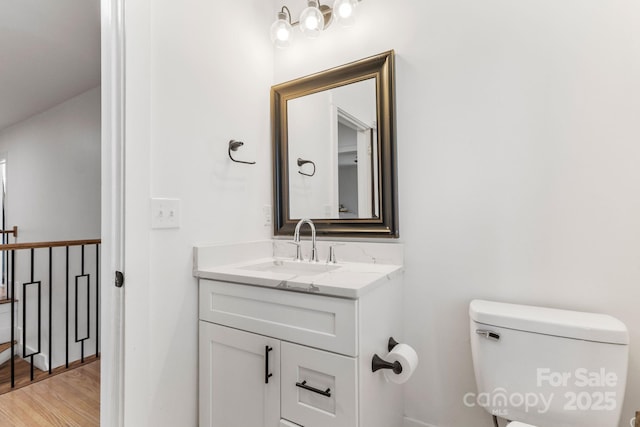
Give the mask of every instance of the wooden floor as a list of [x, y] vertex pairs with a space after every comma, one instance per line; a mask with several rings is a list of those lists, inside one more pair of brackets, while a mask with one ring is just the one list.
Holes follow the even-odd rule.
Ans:
[[0, 396], [0, 427], [49, 427], [53, 426], [84, 427], [99, 426], [100, 388], [100, 361], [96, 360], [72, 370], [67, 371], [14, 391]]
[[[10, 381], [11, 377], [10, 362], [3, 364], [0, 368], [0, 395], [32, 384], [30, 372], [31, 368], [31, 364], [17, 356], [14, 358], [15, 368], [15, 386], [12, 390]], [[34, 382], [40, 381], [50, 377], [92, 362], [97, 360], [96, 356], [85, 357], [84, 363], [77, 361], [70, 363], [68, 369], [63, 366], [53, 369], [51, 375], [46, 371], [42, 371], [34, 367]]]

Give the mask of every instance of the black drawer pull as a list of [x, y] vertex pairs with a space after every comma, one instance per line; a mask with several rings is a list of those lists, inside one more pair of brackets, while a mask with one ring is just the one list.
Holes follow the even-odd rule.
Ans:
[[269, 353], [274, 349], [268, 346], [265, 346], [265, 384], [269, 384], [269, 378], [273, 376], [273, 374], [269, 372]]
[[313, 392], [322, 395], [326, 397], [331, 397], [331, 393], [330, 388], [328, 388], [324, 391], [310, 386], [306, 384], [306, 380], [302, 382], [296, 382], [296, 386]]

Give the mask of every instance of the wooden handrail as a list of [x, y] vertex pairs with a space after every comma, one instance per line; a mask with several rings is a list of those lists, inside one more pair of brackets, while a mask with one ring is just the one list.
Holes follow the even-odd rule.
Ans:
[[55, 247], [78, 246], [84, 245], [99, 244], [101, 243], [101, 239], [89, 239], [85, 240], [75, 240], [61, 241], [39, 242], [24, 243], [4, 244], [0, 244], [0, 251], [31, 249], [44, 248]]
[[17, 239], [18, 235], [18, 228], [17, 226], [13, 226], [13, 228], [9, 230], [0, 230], [0, 234], [13, 234]]

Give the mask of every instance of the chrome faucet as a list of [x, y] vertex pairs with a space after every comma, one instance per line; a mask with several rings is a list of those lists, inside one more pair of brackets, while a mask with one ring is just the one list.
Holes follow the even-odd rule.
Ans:
[[296, 254], [295, 261], [302, 261], [303, 259], [301, 251], [300, 234], [300, 229], [304, 223], [309, 224], [311, 230], [312, 248], [311, 253], [310, 262], [318, 262], [318, 257], [316, 245], [316, 231], [315, 226], [310, 219], [301, 219], [297, 224], [295, 228], [294, 235], [294, 240], [293, 242], [296, 246]]

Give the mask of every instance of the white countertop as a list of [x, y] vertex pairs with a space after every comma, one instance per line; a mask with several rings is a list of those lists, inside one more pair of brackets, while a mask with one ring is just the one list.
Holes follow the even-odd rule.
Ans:
[[[310, 261], [302, 261], [298, 264], [294, 264], [291, 272], [287, 273], [255, 269], [256, 265], [281, 262], [292, 263], [292, 257], [272, 256], [278, 249], [272, 250], [277, 245], [266, 242], [254, 242], [240, 245], [197, 247], [194, 253], [194, 266], [193, 275], [198, 278], [216, 280], [248, 285], [276, 288], [291, 291], [320, 294], [355, 299], [359, 298], [368, 292], [402, 275], [404, 266], [394, 263], [383, 263], [374, 257], [372, 262], [339, 262], [335, 264], [320, 262], [310, 265], [315, 271], [307, 274], [303, 271], [294, 271], [297, 265], [303, 270]], [[239, 259], [229, 253], [244, 253]], [[362, 251], [363, 244], [359, 243], [358, 250]], [[397, 257], [385, 258], [385, 260], [397, 259]]]
[[[234, 264], [202, 267], [194, 271], [194, 275], [199, 278], [217, 280], [242, 284], [275, 288], [292, 291], [321, 294], [356, 299], [380, 285], [402, 275], [402, 266], [394, 265], [358, 263], [347, 262], [335, 264], [335, 269], [324, 272], [309, 275], [301, 274], [288, 274], [269, 271], [252, 270], [247, 268], [257, 264], [291, 260], [269, 257]], [[318, 266], [327, 265], [318, 262]]]

